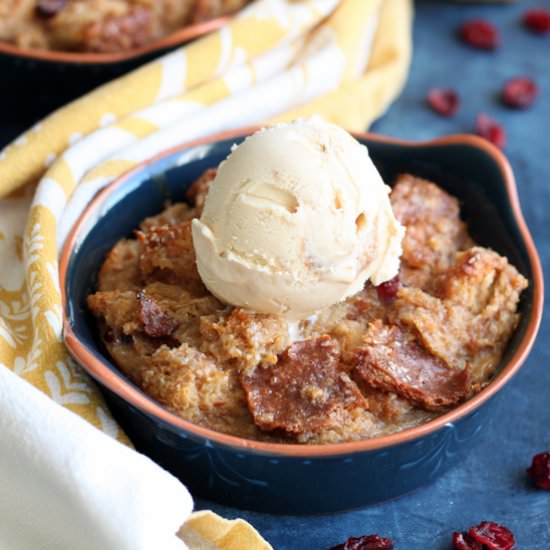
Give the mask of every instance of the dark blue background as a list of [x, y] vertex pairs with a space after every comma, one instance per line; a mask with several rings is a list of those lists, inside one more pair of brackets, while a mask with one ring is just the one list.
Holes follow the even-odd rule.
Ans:
[[[417, 2], [414, 33], [414, 57], [408, 84], [399, 99], [384, 117], [373, 126], [374, 131], [404, 138], [425, 139], [445, 134], [472, 131], [476, 114], [483, 111], [500, 121], [506, 128], [508, 136], [507, 154], [515, 172], [524, 215], [537, 244], [545, 271], [550, 267], [550, 240], [547, 210], [550, 204], [550, 36], [535, 36], [521, 27], [521, 15], [527, 7], [542, 6], [550, 8], [550, 1], [523, 1], [508, 6], [457, 5], [438, 2]], [[544, 318], [539, 337], [525, 366], [504, 391], [492, 426], [460, 465], [431, 485], [395, 501], [347, 513], [310, 517], [273, 516], [242, 511], [198, 500], [197, 508], [210, 508], [228, 518], [243, 517], [252, 523], [277, 550], [324, 550], [350, 536], [374, 532], [394, 538], [397, 550], [449, 550], [452, 530], [463, 529], [484, 519], [501, 522], [514, 530], [521, 550], [550, 550], [550, 492], [535, 491], [526, 480], [525, 471], [534, 453], [550, 448], [550, 353], [546, 345], [550, 337], [550, 324]], [[484, 17], [496, 23], [502, 31], [503, 43], [498, 52], [475, 51], [463, 45], [456, 37], [456, 29], [463, 20], [477, 16]], [[540, 96], [535, 106], [527, 111], [512, 111], [499, 104], [498, 93], [505, 80], [517, 75], [527, 75], [536, 78], [540, 88]], [[429, 89], [437, 86], [451, 86], [461, 94], [462, 107], [454, 119], [439, 118], [425, 106], [425, 96]], [[0, 145], [12, 138], [30, 122], [21, 106], [21, 116], [0, 112]], [[3, 77], [2, 86], [9, 85]]]

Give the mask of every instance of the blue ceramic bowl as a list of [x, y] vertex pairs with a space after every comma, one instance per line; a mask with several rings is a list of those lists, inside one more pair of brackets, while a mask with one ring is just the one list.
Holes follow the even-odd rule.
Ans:
[[355, 136], [368, 146], [372, 158], [386, 181], [391, 182], [398, 173], [407, 172], [433, 180], [460, 199], [463, 215], [475, 239], [507, 256], [531, 283], [519, 303], [522, 317], [494, 380], [475, 397], [444, 415], [419, 427], [386, 437], [356, 442], [324, 445], [271, 444], [222, 434], [196, 426], [172, 414], [147, 396], [113, 365], [100, 344], [94, 322], [85, 305], [86, 296], [94, 289], [97, 271], [109, 249], [121, 238], [130, 235], [141, 220], [162, 210], [166, 200], [183, 200], [186, 188], [207, 168], [216, 166], [228, 155], [231, 145], [244, 139], [242, 135], [220, 136], [175, 148], [141, 165], [112, 184], [97, 196], [77, 223], [66, 244], [61, 263], [61, 284], [64, 297], [65, 341], [71, 353], [100, 385], [114, 414], [137, 448], [181, 479], [194, 495], [241, 508], [280, 513], [308, 513], [331, 512], [358, 507], [399, 496], [432, 481], [457, 462], [489, 426], [498, 393], [518, 370], [532, 346], [541, 317], [543, 301], [543, 282], [538, 256], [521, 214], [511, 170], [503, 155], [484, 140], [471, 136], [457, 136], [424, 143], [399, 142], [378, 136], [362, 134]]

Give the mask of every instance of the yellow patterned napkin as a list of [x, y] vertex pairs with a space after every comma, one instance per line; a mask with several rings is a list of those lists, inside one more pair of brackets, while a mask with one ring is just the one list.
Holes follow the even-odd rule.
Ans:
[[[411, 56], [412, 0], [257, 0], [220, 30], [164, 56], [62, 108], [28, 130], [0, 153], [0, 234], [0, 367], [6, 367], [106, 433], [125, 440], [93, 384], [69, 358], [62, 343], [62, 322], [57, 261], [59, 250], [74, 221], [97, 191], [141, 161], [166, 148], [216, 131], [268, 121], [281, 121], [316, 114], [352, 130], [364, 129], [389, 106], [404, 84]], [[242, 537], [243, 525], [224, 524], [211, 529], [215, 516], [202, 515], [195, 519], [194, 533], [217, 533], [221, 540], [231, 540], [226, 531], [236, 528]], [[250, 548], [262, 548], [254, 531], [249, 529]], [[230, 548], [223, 542], [213, 547]]]

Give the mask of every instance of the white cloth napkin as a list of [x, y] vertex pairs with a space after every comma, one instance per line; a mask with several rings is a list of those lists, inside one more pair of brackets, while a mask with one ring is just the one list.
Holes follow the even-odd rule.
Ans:
[[192, 500], [186, 488], [174, 477], [147, 458], [104, 434], [76, 415], [58, 405], [48, 397], [4, 367], [0, 367], [0, 516], [0, 550], [186, 550], [186, 545], [175, 535], [192, 511]]

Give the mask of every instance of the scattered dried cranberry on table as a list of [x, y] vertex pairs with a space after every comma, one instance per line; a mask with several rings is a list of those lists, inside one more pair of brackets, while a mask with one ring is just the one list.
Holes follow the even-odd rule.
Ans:
[[331, 548], [330, 550], [394, 550], [394, 545], [391, 539], [374, 535], [365, 535], [367, 536], [351, 537], [344, 543]]
[[434, 88], [429, 93], [427, 97], [428, 103], [432, 109], [443, 116], [453, 116], [457, 111], [460, 105], [460, 99], [457, 93], [451, 89]]
[[468, 535], [467, 533], [454, 532], [452, 537], [453, 549], [456, 550], [483, 550], [482, 546]]
[[490, 23], [482, 19], [474, 19], [464, 23], [460, 29], [460, 35], [463, 41], [469, 45], [478, 49], [493, 50], [499, 47], [501, 42], [500, 34], [497, 28]]
[[525, 12], [523, 18], [523, 22], [526, 27], [533, 32], [541, 34], [545, 34], [550, 32], [550, 10], [543, 8], [536, 9], [531, 9]]
[[503, 103], [510, 107], [518, 109], [525, 109], [531, 106], [534, 102], [538, 94], [538, 87], [532, 79], [523, 77], [518, 77], [510, 80], [505, 84], [502, 90], [501, 96]]
[[531, 466], [526, 470], [529, 476], [535, 485], [537, 487], [544, 490], [550, 490], [550, 451], [546, 451], [538, 454], [533, 457]]
[[476, 133], [480, 136], [486, 139], [501, 149], [506, 145], [506, 134], [504, 128], [494, 120], [488, 116], [482, 113], [477, 116], [476, 121]]
[[463, 533], [455, 532], [452, 539], [454, 550], [512, 550], [515, 546], [515, 539], [513, 533], [507, 528], [494, 522], [484, 521], [478, 525], [471, 527], [468, 531]]

